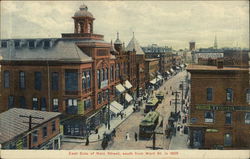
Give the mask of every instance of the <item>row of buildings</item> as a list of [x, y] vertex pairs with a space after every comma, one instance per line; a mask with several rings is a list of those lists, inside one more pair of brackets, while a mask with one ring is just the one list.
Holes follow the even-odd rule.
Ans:
[[[4, 121], [8, 121], [7, 114], [18, 120], [18, 117], [24, 113], [23, 110], [32, 110], [33, 112], [26, 113], [26, 116], [47, 116], [37, 113], [41, 111], [49, 113], [56, 112], [60, 112], [60, 117], [61, 131], [66, 137], [88, 137], [91, 130], [94, 130], [103, 124], [107, 124], [110, 119], [110, 113], [118, 114], [131, 104], [132, 100], [144, 95], [149, 84], [155, 85], [158, 81], [162, 81], [165, 72], [173, 72], [172, 65], [176, 67], [181, 63], [181, 59], [174, 55], [163, 54], [159, 57], [150, 57], [146, 58], [143, 50], [135, 38], [134, 35], [126, 47], [121, 41], [118, 32], [116, 41], [110, 43], [104, 42], [104, 35], [94, 34], [94, 17], [88, 10], [87, 5], [81, 5], [78, 11], [76, 11], [73, 17], [74, 23], [74, 33], [63, 33], [61, 38], [27, 39], [11, 39], [1, 40], [1, 45], [0, 52], [1, 58], [0, 62], [1, 66], [1, 89], [0, 112], [4, 112], [0, 119], [5, 118]], [[30, 141], [36, 136], [33, 131], [41, 131], [29, 126], [29, 129], [21, 124], [23, 137], [30, 136], [29, 140], [23, 140], [23, 143], [30, 142], [27, 147], [31, 148], [35, 147], [42, 148], [42, 144], [35, 144]], [[0, 133], [1, 143], [8, 148], [16, 147], [10, 145], [17, 145], [21, 139], [17, 135], [7, 139], [5, 133]], [[47, 129], [51, 129], [51, 123], [49, 128], [44, 128], [43, 123], [40, 124], [42, 128], [41, 133], [47, 133]], [[59, 121], [56, 119], [56, 129], [59, 131]], [[59, 116], [57, 113], [49, 120], [53, 120]], [[52, 131], [49, 130], [50, 134], [46, 136], [51, 136]], [[162, 60], [164, 63], [164, 67], [162, 67]], [[13, 121], [14, 125], [18, 124]]]

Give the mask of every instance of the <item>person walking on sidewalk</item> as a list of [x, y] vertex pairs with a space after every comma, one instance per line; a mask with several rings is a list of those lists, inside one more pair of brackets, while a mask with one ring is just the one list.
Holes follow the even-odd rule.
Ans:
[[138, 136], [136, 132], [135, 133], [134, 138], [135, 136], [135, 140], [137, 143], [138, 137]]
[[130, 140], [129, 133], [127, 131], [126, 136], [126, 140]]

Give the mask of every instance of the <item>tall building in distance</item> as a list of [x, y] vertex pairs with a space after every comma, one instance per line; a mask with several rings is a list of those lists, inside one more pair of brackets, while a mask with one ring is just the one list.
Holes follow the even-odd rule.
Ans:
[[190, 51], [194, 51], [195, 49], [195, 41], [190, 41], [189, 44], [189, 49]]
[[215, 36], [214, 43], [214, 49], [218, 49], [217, 38], [217, 36]]

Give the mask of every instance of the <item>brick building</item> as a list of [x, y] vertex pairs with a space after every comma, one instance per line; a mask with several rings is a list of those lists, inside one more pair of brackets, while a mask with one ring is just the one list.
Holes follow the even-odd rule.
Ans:
[[167, 77], [169, 74], [172, 67], [172, 48], [166, 47], [167, 46], [163, 47], [156, 45], [158, 44], [153, 44], [150, 46], [146, 47], [142, 47], [142, 48], [145, 53], [145, 58], [148, 59], [157, 58], [159, 61], [159, 69], [158, 71], [162, 76]]
[[[0, 142], [2, 149], [60, 149], [61, 142], [60, 140], [61, 136], [60, 127], [60, 121], [59, 117], [60, 113], [54, 112], [46, 112], [42, 111], [32, 110], [17, 108], [13, 108], [0, 114]], [[31, 129], [29, 129], [29, 116], [36, 117], [31, 119], [32, 124], [31, 125]], [[43, 119], [37, 119], [37, 117], [41, 118]], [[20, 117], [24, 115], [26, 117]]]
[[190, 141], [191, 147], [195, 148], [216, 149], [214, 148], [235, 149], [250, 149], [250, 99], [249, 75], [249, 71], [247, 68], [227, 67], [223, 67], [223, 63], [218, 62], [218, 66], [193, 65], [189, 65], [187, 70], [191, 73], [191, 103], [189, 115]]
[[[1, 74], [2, 80], [1, 87], [2, 97], [1, 95], [2, 104], [0, 107], [0, 112], [5, 111], [13, 107], [25, 108], [46, 111], [63, 112], [62, 124], [64, 125], [64, 135], [85, 137], [89, 135], [90, 131], [96, 129], [103, 123], [107, 123], [109, 118], [107, 108], [109, 96], [110, 97], [111, 107], [119, 107], [119, 110], [123, 110], [127, 105], [117, 104], [112, 104], [113, 99], [118, 101], [114, 103], [126, 103], [125, 100], [130, 100], [127, 104], [131, 102], [131, 95], [135, 94], [137, 85], [143, 88], [144, 76], [137, 76], [137, 54], [141, 55], [137, 47], [131, 51], [126, 51], [124, 46], [120, 41], [118, 36], [114, 44], [105, 42], [104, 35], [94, 34], [94, 27], [93, 23], [95, 19], [89, 11], [87, 6], [83, 4], [75, 13], [73, 17], [74, 25], [74, 33], [63, 33], [61, 38], [39, 39], [11, 39], [1, 40], [1, 46], [0, 50], [2, 70]], [[139, 67], [143, 69], [145, 65]], [[137, 84], [138, 80], [141, 83]]]

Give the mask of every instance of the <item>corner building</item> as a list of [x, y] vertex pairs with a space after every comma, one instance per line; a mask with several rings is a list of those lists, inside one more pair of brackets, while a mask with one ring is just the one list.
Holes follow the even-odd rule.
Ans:
[[[74, 33], [63, 33], [61, 38], [37, 39], [6, 39], [1, 41], [0, 55], [2, 56], [1, 62], [1, 93], [2, 91], [0, 113], [14, 107], [37, 110], [47, 111], [62, 112], [63, 116], [61, 122], [63, 125], [64, 135], [69, 136], [78, 136], [85, 137], [89, 135], [90, 131], [95, 129], [108, 120], [107, 106], [109, 96], [111, 100], [115, 100], [117, 92], [121, 94], [124, 92], [119, 92], [117, 85], [128, 86], [131, 79], [133, 86], [136, 86], [135, 57], [135, 53], [128, 54], [125, 50], [124, 45], [118, 44], [113, 45], [104, 41], [104, 35], [94, 34], [94, 17], [88, 10], [87, 5], [81, 5], [78, 11], [76, 11], [73, 17], [74, 25]], [[125, 92], [133, 94], [133, 90], [127, 87]]]
[[217, 66], [193, 65], [189, 65], [187, 70], [191, 73], [191, 101], [189, 122], [190, 134], [190, 145], [192, 148], [209, 149], [250, 149], [250, 105], [249, 72], [248, 68], [230, 67], [224, 67], [220, 64]]

